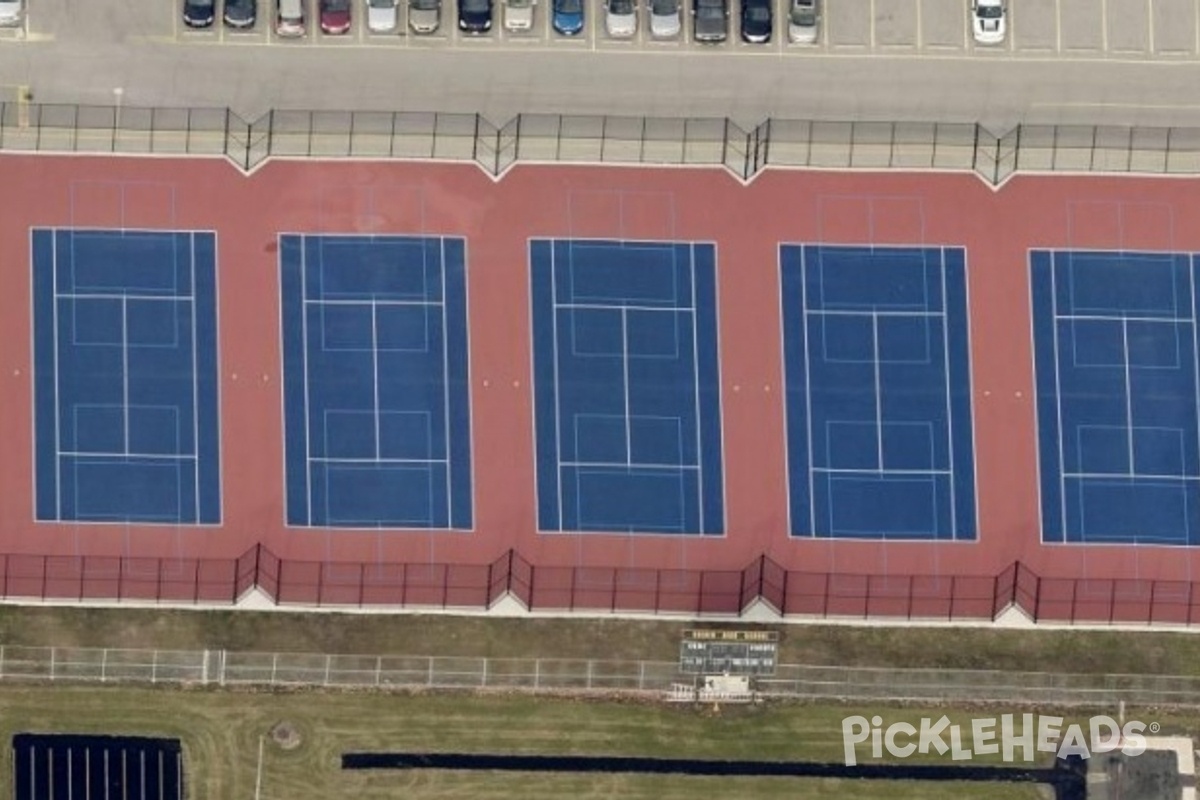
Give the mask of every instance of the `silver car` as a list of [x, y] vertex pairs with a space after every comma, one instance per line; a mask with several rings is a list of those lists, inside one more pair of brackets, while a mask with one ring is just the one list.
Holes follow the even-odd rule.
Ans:
[[416, 34], [431, 34], [437, 31], [440, 25], [440, 18], [441, 4], [440, 0], [409, 0], [409, 25]]
[[613, 38], [631, 38], [636, 34], [637, 24], [637, 13], [635, 0], [605, 0], [605, 27], [608, 35]]
[[653, 39], [671, 39], [679, 36], [682, 28], [680, 0], [650, 0], [648, 5], [650, 34]]
[[798, 44], [813, 44], [817, 42], [819, 13], [818, 8], [818, 0], [791, 0], [788, 23], [788, 35], [791, 42]]
[[390, 33], [396, 29], [398, 13], [396, 7], [400, 0], [367, 0], [367, 29], [372, 33]]

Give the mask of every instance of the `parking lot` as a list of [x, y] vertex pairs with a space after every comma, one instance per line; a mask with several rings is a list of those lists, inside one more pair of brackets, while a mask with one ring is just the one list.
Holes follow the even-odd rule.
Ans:
[[[339, 36], [322, 35], [316, 24], [316, 0], [309, 0], [309, 32], [301, 39], [282, 39], [272, 30], [273, 0], [259, 0], [259, 22], [252, 31], [235, 31], [218, 24], [207, 30], [191, 30], [181, 22], [179, 2], [133, 1], [148, 12], [133, 38], [207, 45], [257, 45], [355, 47], [420, 47], [521, 48], [538, 47], [619, 52], [635, 49], [668, 52], [684, 49], [733, 50], [748, 54], [799, 53], [848, 54], [880, 53], [936, 56], [1109, 58], [1122, 59], [1200, 59], [1200, 0], [1009, 0], [1008, 33], [1002, 46], [980, 46], [971, 37], [969, 0], [824, 0], [817, 45], [791, 45], [784, 33], [788, 0], [776, 0], [776, 32], [769, 44], [747, 45], [738, 38], [737, 0], [731, 0], [730, 37], [723, 45], [693, 43], [689, 18], [679, 39], [658, 42], [648, 35], [646, 0], [639, 0], [639, 25], [634, 39], [612, 39], [604, 33], [602, 0], [588, 2], [584, 31], [575, 38], [554, 33], [549, 21], [549, 0], [538, 0], [532, 32], [510, 33], [500, 24], [501, 8], [497, 3], [493, 31], [481, 36], [465, 35], [456, 28], [454, 0], [444, 0], [441, 30], [431, 35], [415, 35], [408, 29], [403, 0], [398, 31], [382, 35], [366, 30], [364, 3], [356, 1], [350, 33]], [[35, 42], [55, 39], [53, 20], [43, 18], [35, 6], [20, 27], [0, 29], [0, 42]]]
[[541, 47], [620, 52], [635, 49], [669, 52], [684, 49], [739, 51], [748, 54], [796, 53], [855, 54], [873, 53], [995, 57], [1097, 57], [1135, 59], [1186, 59], [1200, 57], [1200, 0], [1022, 0], [1009, 2], [1008, 34], [1002, 46], [981, 46], [972, 41], [969, 0], [825, 0], [817, 45], [792, 45], [781, 32], [786, 25], [787, 0], [776, 0], [776, 34], [768, 44], [746, 45], [737, 36], [737, 1], [731, 10], [729, 41], [718, 45], [693, 43], [689, 23], [677, 40], [659, 41], [649, 38], [644, 0], [640, 3], [638, 32], [633, 39], [614, 40], [604, 33], [602, 3], [594, 0], [588, 6], [583, 34], [573, 38], [556, 34], [549, 23], [548, 0], [540, 0], [533, 31], [522, 33], [507, 32], [500, 23], [499, 4], [493, 31], [481, 36], [463, 34], [456, 28], [454, 0], [444, 0], [441, 29], [433, 35], [417, 35], [408, 30], [403, 6], [398, 32], [381, 34], [367, 32], [362, 2], [356, 4], [350, 34], [337, 36], [322, 35], [315, 24], [315, 0], [307, 35], [300, 40], [280, 40], [269, 23], [272, 0], [260, 0], [260, 20], [254, 31], [240, 32], [217, 26], [207, 30], [189, 30], [180, 22], [178, 9], [172, 7], [166, 20], [166, 5], [159, 5], [165, 35], [176, 41], [199, 44], [355, 47], [421, 47], [518, 48]]

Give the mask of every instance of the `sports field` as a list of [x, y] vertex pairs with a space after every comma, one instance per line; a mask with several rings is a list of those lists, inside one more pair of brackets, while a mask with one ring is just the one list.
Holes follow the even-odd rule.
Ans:
[[[852, 714], [882, 714], [889, 723], [946, 713], [955, 721], [1035, 708], [967, 710], [791, 704], [713, 709], [624, 700], [535, 697], [521, 694], [215, 691], [0, 683], [0, 737], [20, 732], [102, 732], [181, 738], [191, 800], [254, 797], [260, 739], [264, 741], [261, 798], [560, 798], [564, 797], [681, 798], [711, 793], [740, 798], [886, 797], [899, 799], [1045, 798], [1045, 790], [1032, 785], [847, 781], [832, 779], [663, 777], [461, 772], [342, 772], [339, 757], [347, 751], [617, 756], [842, 763], [841, 719]], [[237, 650], [559, 657], [674, 658], [684, 624], [606, 620], [505, 620], [435, 616], [405, 617], [0, 607], [0, 639], [4, 644], [181, 648], [223, 647]], [[783, 629], [781, 660], [794, 663], [1018, 669], [1035, 663], [1050, 671], [1189, 674], [1199, 662], [1195, 637], [1165, 634], [793, 627]], [[1164, 732], [1196, 734], [1200, 719], [1129, 709], [1130, 717], [1161, 722]], [[267, 736], [280, 721], [293, 722], [302, 737], [299, 748], [285, 752]], [[9, 779], [12, 755], [5, 749], [0, 782]]]
[[[762, 779], [650, 776], [440, 772], [342, 772], [339, 760], [342, 752], [399, 750], [517, 754], [589, 754], [728, 759], [841, 761], [840, 718], [849, 713], [872, 713], [870, 709], [829, 706], [775, 706], [770, 708], [709, 710], [646, 704], [507, 696], [425, 695], [345, 693], [262, 693], [152, 690], [109, 687], [0, 686], [0, 733], [5, 740], [20, 731], [131, 732], [181, 738], [191, 800], [222, 800], [254, 797], [260, 739], [279, 721], [293, 722], [301, 736], [300, 746], [287, 752], [267, 736], [263, 748], [261, 799], [312, 800], [337, 797], [376, 798], [558, 798], [571, 797], [678, 798], [705, 796], [772, 798], [876, 797], [937, 799], [1039, 798], [1034, 786], [945, 783], [871, 782], [850, 786], [836, 779]], [[12, 774], [11, 751], [5, 749], [5, 781]], [[915, 719], [921, 710], [889, 712]]]

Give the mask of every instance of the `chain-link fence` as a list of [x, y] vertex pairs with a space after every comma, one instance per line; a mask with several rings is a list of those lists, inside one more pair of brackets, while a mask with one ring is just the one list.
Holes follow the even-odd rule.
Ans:
[[[674, 684], [694, 682], [696, 676], [683, 674], [675, 662], [629, 660], [305, 654], [97, 648], [53, 648], [0, 645], [0, 679], [19, 680], [214, 686], [343, 687], [529, 690], [544, 692], [668, 693]], [[1200, 678], [1175, 676], [1096, 675], [933, 669], [892, 669], [783, 665], [770, 677], [756, 678], [755, 688], [761, 696], [772, 698], [881, 701], [1000, 703], [1061, 706], [1115, 706], [1120, 702], [1139, 707], [1200, 707]]]
[[255, 590], [260, 599], [281, 607], [352, 609], [452, 609], [484, 612], [506, 600], [531, 612], [737, 618], [758, 610], [794, 619], [900, 619], [952, 622], [990, 622], [1014, 608], [1034, 623], [1160, 625], [1182, 627], [1200, 624], [1200, 594], [1196, 583], [1184, 581], [1043, 576], [1019, 561], [994, 575], [878, 574], [789, 570], [763, 554], [741, 569], [671, 569], [533, 564], [513, 549], [489, 563], [372, 563], [305, 561], [281, 558], [260, 544], [236, 558], [163, 558], [0, 554], [0, 599], [20, 602], [93, 603], [145, 603], [169, 605], [234, 606]]
[[177, 109], [41, 104], [22, 100], [0, 103], [0, 151], [223, 155], [247, 172], [272, 157], [438, 160], [476, 164], [495, 177], [517, 163], [563, 163], [722, 166], [745, 181], [769, 166], [838, 169], [972, 171], [995, 186], [1017, 172], [1200, 174], [1200, 128], [1021, 125], [1000, 135], [970, 123], [769, 120], [747, 129], [729, 119], [523, 114], [499, 126], [476, 113], [272, 111], [250, 122], [227, 109]]

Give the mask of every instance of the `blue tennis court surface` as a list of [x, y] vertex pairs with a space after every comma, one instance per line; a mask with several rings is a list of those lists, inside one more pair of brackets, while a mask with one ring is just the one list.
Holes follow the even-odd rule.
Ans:
[[284, 357], [287, 483], [287, 519], [288, 525], [367, 528], [469, 529], [472, 525], [465, 247], [462, 239], [432, 237], [284, 235], [280, 247]]
[[220, 522], [215, 256], [215, 237], [213, 233], [39, 229], [32, 233], [36, 443], [36, 511], [38, 520], [194, 524]]
[[924, 248], [796, 246], [781, 246], [781, 260], [791, 533], [800, 536], [941, 540], [970, 540], [976, 537], [976, 522], [964, 251], [960, 249]]
[[679, 534], [721, 534], [724, 526], [714, 247], [710, 245], [589, 240], [541, 240], [530, 243], [534, 353], [539, 526], [542, 531], [596, 531]]
[[1040, 251], [1031, 254], [1043, 539], [1048, 542], [1200, 544], [1200, 433], [1197, 380], [1197, 273], [1191, 256], [1178, 254]]

